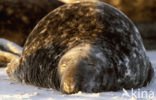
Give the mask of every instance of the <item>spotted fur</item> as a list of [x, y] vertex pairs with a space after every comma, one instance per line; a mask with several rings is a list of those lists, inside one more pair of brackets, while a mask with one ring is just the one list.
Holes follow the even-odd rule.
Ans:
[[[19, 66], [12, 72], [7, 71], [9, 76], [13, 79], [17, 81], [38, 86], [40, 87], [53, 88], [61, 91], [65, 93], [74, 93], [79, 91], [90, 92], [115, 91], [124, 88], [126, 89], [137, 88], [145, 86], [150, 82], [154, 74], [153, 69], [149, 60], [146, 55], [145, 51], [140, 34], [135, 26], [129, 18], [115, 8], [109, 5], [102, 2], [83, 2], [77, 3], [67, 4], [58, 8], [51, 12], [40, 21], [36, 26], [29, 36], [24, 47], [21, 59], [20, 59], [18, 64], [12, 64]], [[10, 63], [10, 67], [12, 67]]]

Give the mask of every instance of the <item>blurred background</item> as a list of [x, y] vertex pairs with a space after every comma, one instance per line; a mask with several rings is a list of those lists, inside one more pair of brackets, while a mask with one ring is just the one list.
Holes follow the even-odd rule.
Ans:
[[77, 1], [103, 1], [112, 5], [116, 7], [122, 11], [135, 23], [139, 30], [143, 39], [144, 44], [146, 49], [151, 50], [152, 50], [156, 49], [156, 0], [59, 0], [10, 0], [0, 0], [0, 38], [4, 38], [12, 41], [22, 46], [23, 46], [28, 35], [32, 30], [38, 21], [48, 13], [58, 7], [64, 4], [65, 3], [71, 3]]
[[23, 46], [28, 35], [32, 30], [39, 20], [52, 10], [63, 4], [63, 3], [56, 0], [0, 0], [0, 38], [4, 38], [12, 41], [22, 46]]

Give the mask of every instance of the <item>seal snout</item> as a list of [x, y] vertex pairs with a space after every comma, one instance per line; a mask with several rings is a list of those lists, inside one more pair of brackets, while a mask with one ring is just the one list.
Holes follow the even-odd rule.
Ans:
[[61, 90], [62, 92], [67, 94], [71, 94], [76, 92], [75, 89], [75, 84], [73, 78], [67, 78], [62, 82], [61, 86]]

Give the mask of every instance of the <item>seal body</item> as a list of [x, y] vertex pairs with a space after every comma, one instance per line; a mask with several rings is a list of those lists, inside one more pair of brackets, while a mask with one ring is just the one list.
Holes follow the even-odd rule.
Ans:
[[124, 14], [113, 7], [109, 5], [102, 2], [82, 2], [78, 3], [67, 4], [58, 8], [51, 12], [40, 21], [36, 26], [29, 36], [24, 47], [23, 51], [22, 56], [19, 61], [11, 62], [8, 66], [7, 72], [11, 79], [28, 84], [32, 84], [40, 87], [53, 88], [60, 90], [64, 93], [75, 93], [79, 91], [90, 92], [115, 91], [125, 88], [126, 89], [137, 88], [145, 86], [150, 82], [154, 74], [153, 69], [149, 60], [145, 52], [141, 37], [137, 29], [133, 23]]
[[7, 39], [18, 44], [19, 45], [23, 46], [27, 37], [39, 20], [52, 10], [63, 4], [57, 0], [0, 0], [0, 37], [3, 38]]

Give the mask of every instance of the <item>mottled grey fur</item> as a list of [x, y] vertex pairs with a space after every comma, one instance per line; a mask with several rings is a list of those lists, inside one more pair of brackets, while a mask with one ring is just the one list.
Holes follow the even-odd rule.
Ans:
[[[60, 90], [65, 93], [74, 93], [79, 91], [90, 92], [115, 91], [124, 88], [126, 89], [137, 88], [145, 86], [150, 82], [154, 74], [154, 72], [150, 62], [146, 55], [142, 40], [138, 31], [134, 24], [121, 12], [109, 5], [102, 2], [82, 2], [80, 3], [68, 4], [60, 7], [51, 12], [39, 22], [29, 36], [24, 47], [21, 59], [19, 61], [13, 62], [9, 65], [7, 71], [9, 76], [14, 80], [28, 84], [32, 84], [40, 87], [53, 88]], [[10, 71], [11, 67], [15, 67]]]

